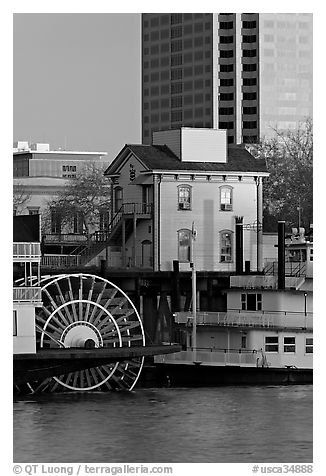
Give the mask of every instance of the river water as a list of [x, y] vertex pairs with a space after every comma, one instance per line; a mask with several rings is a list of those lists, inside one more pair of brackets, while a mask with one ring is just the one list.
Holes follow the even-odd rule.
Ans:
[[13, 420], [14, 442], [14, 461], [28, 463], [126, 463], [184, 463], [188, 462], [205, 463], [312, 462], [312, 385], [294, 386], [194, 388], [190, 389], [180, 388], [137, 389], [128, 393], [70, 393], [23, 397], [15, 397]]

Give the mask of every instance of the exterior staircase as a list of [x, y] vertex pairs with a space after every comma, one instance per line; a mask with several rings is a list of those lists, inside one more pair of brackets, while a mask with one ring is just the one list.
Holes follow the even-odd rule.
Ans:
[[71, 254], [78, 257], [78, 262], [80, 266], [84, 266], [88, 263], [107, 247], [111, 245], [121, 245], [122, 233], [122, 222], [125, 221], [126, 240], [130, 235], [133, 228], [133, 219], [150, 219], [152, 216], [152, 204], [142, 203], [124, 203], [115, 215], [105, 230], [99, 230], [94, 232], [90, 237], [86, 246], [83, 244], [76, 248]]

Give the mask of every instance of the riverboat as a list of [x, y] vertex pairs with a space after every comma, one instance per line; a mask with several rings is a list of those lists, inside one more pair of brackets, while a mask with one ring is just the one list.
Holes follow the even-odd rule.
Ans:
[[313, 244], [304, 238], [302, 230], [294, 230], [290, 238], [285, 241], [283, 221], [279, 225], [278, 252], [278, 262], [265, 263], [264, 274], [247, 273], [230, 276], [230, 287], [224, 291], [226, 296], [227, 308], [225, 312], [178, 312], [174, 314], [175, 324], [179, 334], [184, 335], [184, 349], [180, 353], [155, 357], [155, 363], [160, 374], [161, 381], [173, 385], [189, 385], [194, 386], [232, 384], [293, 384], [312, 383], [313, 375]]

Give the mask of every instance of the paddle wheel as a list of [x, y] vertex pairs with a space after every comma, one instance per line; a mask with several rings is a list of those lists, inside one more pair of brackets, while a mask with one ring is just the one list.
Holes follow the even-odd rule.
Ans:
[[[135, 307], [127, 295], [113, 283], [103, 278], [89, 274], [78, 273], [44, 277], [38, 284], [42, 290], [42, 307], [38, 307], [35, 314], [36, 324], [37, 345], [39, 349], [78, 348], [90, 349], [141, 346], [145, 345], [144, 331], [140, 317]], [[110, 390], [117, 389], [132, 390], [138, 379], [143, 365], [144, 357], [137, 357], [126, 360], [79, 370], [55, 377], [48, 378], [38, 384], [32, 391], [62, 391]]]

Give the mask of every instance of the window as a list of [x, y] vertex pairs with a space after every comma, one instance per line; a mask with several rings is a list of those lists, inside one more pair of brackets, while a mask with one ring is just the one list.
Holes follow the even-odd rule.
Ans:
[[256, 100], [257, 98], [257, 93], [255, 92], [244, 92], [243, 95], [243, 100]]
[[182, 185], [178, 186], [178, 210], [191, 210], [191, 187], [187, 185]]
[[13, 336], [17, 336], [17, 312], [15, 309], [13, 312]]
[[223, 44], [229, 44], [233, 43], [234, 39], [234, 37], [232, 36], [220, 36], [220, 43]]
[[233, 72], [234, 67], [233, 64], [221, 64], [220, 67], [220, 71], [223, 72]]
[[171, 98], [171, 108], [181, 108], [183, 106], [182, 101], [182, 96], [175, 96]]
[[182, 110], [175, 110], [171, 111], [171, 122], [183, 121], [182, 120]]
[[123, 201], [123, 189], [120, 187], [116, 187], [114, 191], [115, 205], [114, 211], [117, 212], [118, 212], [122, 205]]
[[243, 28], [249, 29], [248, 28], [250, 29], [253, 28], [256, 28], [256, 21], [244, 21], [242, 22]]
[[219, 115], [233, 115], [234, 113], [234, 108], [232, 107], [220, 107], [219, 110]]
[[176, 14], [171, 14], [170, 18], [171, 24], [171, 25], [175, 24], [182, 23], [182, 14], [180, 13], [174, 13]]
[[220, 262], [232, 262], [232, 232], [227, 230], [221, 232], [220, 235], [221, 250], [220, 251]]
[[243, 53], [243, 57], [256, 57], [257, 55], [257, 51], [256, 49], [246, 50], [244, 48]]
[[260, 293], [248, 293], [246, 294], [241, 294], [241, 304], [242, 310], [257, 311], [263, 310], [262, 309], [262, 294]]
[[182, 25], [171, 28], [171, 36], [172, 40], [174, 38], [178, 38], [182, 36], [182, 26], [180, 26]]
[[289, 337], [284, 337], [284, 340], [283, 351], [289, 353], [295, 353], [295, 337], [291, 337], [293, 336]]
[[257, 70], [257, 64], [253, 63], [254, 64], [243, 64], [243, 71], [248, 72], [252, 72]]
[[244, 121], [243, 124], [243, 128], [246, 129], [256, 129], [257, 127], [257, 121]]
[[223, 58], [233, 58], [234, 54], [234, 51], [232, 50], [221, 50], [220, 53], [220, 57]]
[[171, 66], [177, 66], [182, 65], [182, 54], [178, 54], [171, 57]]
[[73, 233], [78, 234], [83, 234], [83, 214], [80, 212], [79, 212], [75, 214], [73, 218]]
[[40, 210], [40, 208], [38, 207], [28, 207], [29, 215], [38, 215]]
[[225, 211], [232, 211], [232, 188], [230, 187], [220, 187], [220, 210]]
[[183, 229], [178, 231], [178, 260], [181, 262], [190, 262], [191, 236], [191, 231], [187, 229]]
[[313, 353], [313, 338], [306, 338], [305, 341], [305, 351], [306, 355], [308, 353]]
[[171, 70], [171, 80], [178, 80], [182, 79], [183, 75], [183, 70], [180, 68], [176, 69]]
[[219, 25], [220, 27], [220, 29], [233, 29], [233, 24], [232, 20], [231, 22], [225, 22], [221, 21]]
[[266, 336], [265, 339], [265, 352], [274, 352], [278, 353], [279, 349], [279, 347], [278, 336]]
[[250, 114], [248, 115], [253, 114], [257, 114], [257, 107], [243, 107], [243, 114]]
[[224, 87], [229, 86], [233, 86], [234, 82], [233, 78], [230, 78], [226, 79], [220, 79], [220, 86]]
[[61, 216], [59, 211], [55, 209], [51, 209], [51, 233], [58, 234], [56, 233], [60, 234], [61, 232]]
[[171, 94], [177, 94], [182, 93], [183, 87], [183, 83], [179, 82], [180, 83], [172, 83], [171, 86]]
[[257, 83], [257, 78], [243, 78], [243, 85], [246, 86], [255, 86]]
[[256, 35], [243, 35], [243, 43], [253, 43], [257, 41], [257, 39]]
[[220, 101], [230, 101], [234, 100], [234, 93], [220, 93], [220, 98], [219, 96]]

